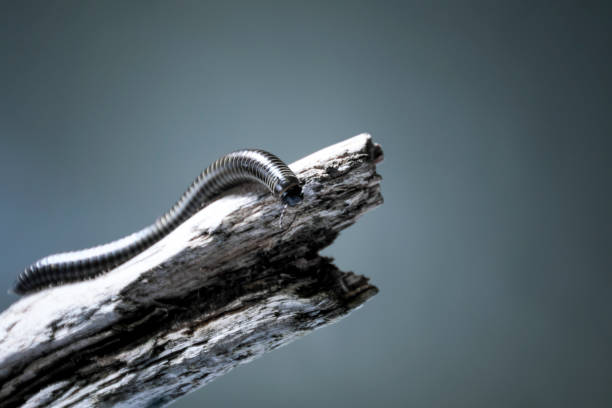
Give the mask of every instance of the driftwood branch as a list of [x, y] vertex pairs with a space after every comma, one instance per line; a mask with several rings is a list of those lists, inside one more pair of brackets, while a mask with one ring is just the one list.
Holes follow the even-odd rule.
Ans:
[[299, 207], [286, 209], [266, 192], [254, 186], [244, 186], [206, 207], [153, 247], [107, 274], [93, 280], [52, 288], [21, 299], [0, 315], [0, 406], [161, 406], [204, 385], [241, 363], [247, 362], [308, 332], [341, 318], [378, 292], [367, 278], [338, 270], [329, 259], [318, 255], [319, 250], [331, 243], [340, 231], [354, 223], [362, 213], [382, 203], [375, 163], [382, 160], [382, 150], [366, 135], [359, 135], [297, 161], [290, 166], [304, 183], [304, 202]]

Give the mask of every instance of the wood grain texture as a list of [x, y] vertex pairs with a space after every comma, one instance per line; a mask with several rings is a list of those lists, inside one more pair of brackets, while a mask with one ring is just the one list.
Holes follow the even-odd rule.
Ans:
[[22, 298], [0, 315], [0, 406], [162, 406], [204, 385], [235, 367], [346, 315], [378, 292], [365, 277], [338, 270], [329, 259], [318, 255], [319, 250], [330, 244], [341, 230], [353, 224], [360, 215], [382, 203], [380, 179], [375, 166], [382, 158], [382, 150], [365, 133], [317, 152], [289, 165], [303, 182], [304, 202], [300, 206], [286, 209], [262, 189], [252, 185], [237, 188], [197, 213], [165, 238], [135, 258], [96, 279], [53, 288]]

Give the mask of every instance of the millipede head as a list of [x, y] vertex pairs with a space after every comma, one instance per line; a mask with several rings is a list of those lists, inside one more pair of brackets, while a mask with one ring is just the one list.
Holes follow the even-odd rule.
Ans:
[[303, 198], [302, 190], [299, 185], [295, 185], [290, 187], [282, 193], [281, 198], [282, 202], [287, 205], [292, 207], [296, 206], [302, 202]]

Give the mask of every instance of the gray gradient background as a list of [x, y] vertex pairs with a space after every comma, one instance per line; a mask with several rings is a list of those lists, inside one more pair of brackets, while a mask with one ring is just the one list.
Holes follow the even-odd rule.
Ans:
[[[174, 202], [196, 175], [215, 158], [236, 148], [257, 147], [271, 150], [289, 161], [360, 132], [369, 131], [385, 150], [387, 160], [380, 166], [385, 204], [344, 232], [325, 253], [334, 256], [339, 267], [368, 275], [381, 291], [374, 299], [346, 319], [238, 369], [177, 402], [175, 407], [289, 407], [335, 406], [358, 407], [612, 407], [612, 232], [611, 211], [612, 13], [599, 5], [521, 2], [450, 3], [402, 2], [295, 3], [97, 2], [1, 2], [0, 13], [0, 287], [7, 288], [21, 268], [48, 253], [85, 247], [118, 238], [151, 222]], [[1, 295], [0, 308], [6, 308], [16, 297]]]

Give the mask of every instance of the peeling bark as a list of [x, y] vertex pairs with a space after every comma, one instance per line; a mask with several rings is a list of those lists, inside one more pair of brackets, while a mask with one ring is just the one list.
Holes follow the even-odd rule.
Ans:
[[378, 292], [365, 277], [341, 271], [318, 252], [332, 242], [341, 230], [353, 224], [360, 215], [383, 202], [375, 164], [382, 159], [382, 151], [365, 133], [329, 147], [295, 162], [290, 166], [303, 182], [304, 201], [299, 207], [286, 209], [258, 186], [242, 186], [203, 209], [158, 243], [133, 259], [96, 279], [48, 289], [21, 299], [0, 315], [0, 406], [162, 406], [224, 374], [239, 364], [247, 362], [300, 336], [343, 317]]

